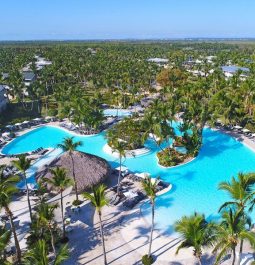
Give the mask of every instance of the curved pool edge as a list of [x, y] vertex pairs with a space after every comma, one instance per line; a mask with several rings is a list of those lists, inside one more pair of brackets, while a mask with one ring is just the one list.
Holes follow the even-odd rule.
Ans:
[[[72, 131], [67, 130], [67, 129], [62, 127], [58, 125], [50, 124], [43, 124], [32, 128], [30, 128], [24, 131], [19, 132], [17, 136], [10, 141], [0, 149], [0, 154], [3, 155], [7, 156], [9, 155], [8, 153], [4, 153], [3, 150], [9, 146], [7, 145], [9, 145], [18, 138], [21, 137], [26, 134], [32, 133], [34, 131], [44, 127], [51, 127], [59, 129], [64, 131], [68, 133], [69, 134], [74, 135], [76, 137], [82, 137], [86, 138], [93, 137], [97, 136], [99, 134], [95, 134], [85, 135], [79, 134]], [[18, 153], [14, 155], [18, 155], [23, 153]], [[32, 151], [31, 149], [30, 151]]]
[[61, 130], [68, 132], [70, 134], [72, 134], [78, 137], [93, 137], [98, 135], [100, 133], [95, 134], [91, 134], [85, 135], [79, 134], [72, 131], [70, 131], [65, 128], [58, 125], [44, 125], [42, 126], [50, 127], [54, 127], [59, 129], [63, 129]]
[[[152, 152], [150, 149], [145, 147], [145, 148], [136, 149], [132, 150], [125, 150], [126, 155], [125, 153], [126, 158], [131, 158], [140, 157], [148, 154]], [[118, 158], [119, 157], [119, 153], [115, 151], [107, 144], [106, 143], [103, 147], [103, 151], [107, 154], [113, 156], [114, 158]]]
[[170, 192], [172, 190], [173, 186], [170, 182], [169, 184], [170, 185], [166, 188], [158, 192], [157, 193], [156, 195], [157, 197], [167, 193], [168, 192]]
[[158, 166], [164, 169], [170, 169], [184, 166], [190, 163], [195, 161], [198, 156], [197, 156], [186, 162], [178, 165], [167, 167], [160, 165], [159, 160], [159, 159], [156, 155], [157, 161]]

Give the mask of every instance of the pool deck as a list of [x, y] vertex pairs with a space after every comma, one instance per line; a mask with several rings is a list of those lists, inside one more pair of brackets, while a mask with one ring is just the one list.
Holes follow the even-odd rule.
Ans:
[[[140, 209], [143, 202], [130, 211], [124, 211], [120, 206], [110, 206], [104, 208], [103, 213], [104, 228], [106, 239], [106, 247], [108, 264], [115, 265], [124, 265], [141, 264], [141, 257], [148, 252], [148, 245], [150, 225], [142, 215]], [[74, 195], [67, 193], [64, 200], [67, 211], [71, 216], [71, 224], [73, 231], [68, 234], [69, 238], [69, 244], [71, 251], [71, 256], [64, 264], [68, 265], [77, 264], [86, 264], [90, 265], [99, 264], [103, 264], [102, 248], [100, 238], [98, 217], [91, 205], [86, 201], [82, 204], [80, 213], [73, 213], [70, 209], [70, 202], [74, 200]], [[155, 231], [152, 247], [152, 254], [157, 258], [154, 264], [165, 265], [193, 265], [197, 264], [191, 249], [180, 250], [179, 254], [175, 255], [176, 250], [180, 242], [180, 237], [172, 236], [161, 234], [160, 231]], [[18, 231], [18, 236], [21, 241], [21, 246], [23, 250], [26, 246], [25, 239], [27, 235], [28, 228], [29, 214], [25, 195], [15, 199], [10, 206], [14, 213], [20, 221], [20, 225]], [[222, 130], [217, 130], [233, 137], [244, 144], [255, 152], [255, 143], [245, 136], [233, 132]], [[204, 249], [203, 264], [213, 264], [213, 257], [211, 254], [211, 249]], [[59, 207], [56, 211], [56, 220], [61, 225], [61, 215]], [[246, 243], [244, 249], [244, 253], [253, 252]], [[24, 130], [16, 135], [19, 136], [35, 128]], [[59, 126], [58, 122], [48, 123], [45, 125]], [[10, 162], [10, 158], [1, 158], [0, 164], [5, 162], [6, 159]], [[229, 259], [220, 264], [225, 265], [231, 264]], [[109, 183], [110, 188], [117, 183]]]
[[[103, 218], [107, 258], [108, 264], [115, 265], [128, 265], [141, 264], [141, 257], [148, 252], [148, 245], [150, 229], [150, 224], [145, 221], [141, 216], [140, 209], [141, 204], [129, 211], [122, 211], [120, 207], [116, 206], [112, 207], [105, 207], [103, 210]], [[74, 229], [69, 235], [69, 242], [71, 249], [71, 257], [63, 264], [67, 265], [80, 264], [96, 265], [94, 264], [103, 264], [102, 246], [101, 246], [98, 217], [89, 203], [85, 201], [82, 205], [80, 214], [72, 214], [71, 219], [73, 222], [72, 226]], [[181, 241], [178, 237], [163, 235], [158, 231], [155, 231], [154, 234], [152, 248], [152, 253], [156, 259], [155, 265], [197, 265], [197, 262], [193, 255], [192, 249], [184, 249], [180, 250], [179, 255], [174, 255]], [[203, 249], [203, 265], [212, 265], [214, 258], [211, 254], [212, 249]], [[249, 253], [252, 251], [246, 243], [244, 245], [244, 253]], [[221, 263], [223, 265], [230, 265], [232, 260], [227, 260]], [[78, 243], [83, 241], [83, 244]], [[84, 238], [88, 239], [86, 242]]]

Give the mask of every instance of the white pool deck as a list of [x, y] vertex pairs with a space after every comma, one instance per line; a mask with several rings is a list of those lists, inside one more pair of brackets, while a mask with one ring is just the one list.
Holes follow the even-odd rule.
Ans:
[[55, 148], [57, 149], [52, 149], [45, 155], [44, 155], [35, 161], [29, 169], [28, 169], [26, 173], [28, 178], [32, 176], [42, 168], [45, 166], [50, 164], [51, 162], [62, 154], [63, 154], [63, 150], [59, 148]]

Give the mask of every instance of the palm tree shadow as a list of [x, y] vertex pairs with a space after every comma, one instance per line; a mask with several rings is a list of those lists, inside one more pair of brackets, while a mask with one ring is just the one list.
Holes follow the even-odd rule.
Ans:
[[215, 257], [213, 255], [205, 254], [203, 255], [202, 256], [202, 264], [209, 265], [213, 264], [215, 259]]
[[[192, 170], [188, 170], [190, 171], [185, 172], [185, 174], [179, 173], [178, 176], [173, 180], [178, 181], [183, 179], [185, 180], [192, 181], [194, 178], [196, 174], [196, 171]], [[177, 188], [175, 187], [174, 187], [175, 189]]]
[[206, 157], [211, 157], [216, 156], [230, 148], [232, 149], [236, 149], [240, 148], [240, 143], [236, 141], [236, 143], [230, 143], [234, 140], [229, 136], [227, 135], [223, 135], [222, 133], [212, 131], [204, 133], [204, 138], [205, 136], [202, 147], [199, 154], [197, 158], [199, 160], [201, 160]]

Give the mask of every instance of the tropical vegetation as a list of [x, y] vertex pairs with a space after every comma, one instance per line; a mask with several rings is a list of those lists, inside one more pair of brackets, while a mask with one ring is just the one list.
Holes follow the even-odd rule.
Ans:
[[108, 205], [108, 201], [105, 195], [106, 186], [102, 184], [97, 187], [93, 187], [92, 192], [94, 193], [90, 194], [89, 192], [84, 192], [83, 194], [84, 198], [88, 199], [96, 210], [98, 215], [100, 228], [100, 232], [101, 236], [102, 244], [104, 259], [104, 265], [107, 265], [107, 261], [105, 245], [104, 233], [103, 229], [102, 212], [102, 208], [107, 205]]

